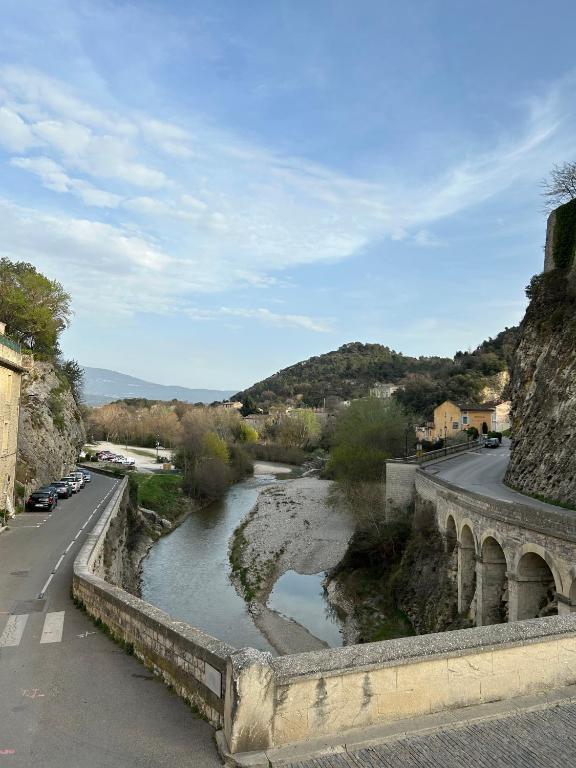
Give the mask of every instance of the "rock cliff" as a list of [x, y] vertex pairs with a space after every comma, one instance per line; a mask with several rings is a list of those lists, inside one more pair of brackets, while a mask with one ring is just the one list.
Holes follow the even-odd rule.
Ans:
[[17, 478], [22, 494], [60, 476], [72, 467], [85, 440], [85, 435], [81, 414], [66, 380], [51, 363], [34, 361], [31, 365], [23, 381], [19, 433]]
[[520, 339], [512, 364], [511, 383], [513, 446], [505, 482], [523, 492], [537, 495], [572, 505], [576, 496], [576, 273], [574, 261], [576, 246], [576, 200], [559, 207], [549, 218], [546, 242], [545, 271], [534, 277], [527, 291], [530, 301], [521, 329]]

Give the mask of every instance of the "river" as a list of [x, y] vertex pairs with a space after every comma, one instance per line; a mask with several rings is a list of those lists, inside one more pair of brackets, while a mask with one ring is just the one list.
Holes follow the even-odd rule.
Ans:
[[[176, 619], [185, 621], [236, 647], [248, 646], [275, 653], [267, 640], [254, 623], [243, 598], [239, 596], [231, 581], [228, 549], [231, 536], [238, 525], [254, 506], [261, 488], [283, 481], [271, 473], [255, 476], [232, 487], [223, 499], [189, 516], [175, 531], [156, 542], [143, 563], [141, 591], [143, 599], [157, 606]], [[330, 645], [342, 645], [338, 622], [326, 604], [321, 586], [322, 574], [303, 576], [290, 571], [279, 579], [270, 596], [269, 607], [302, 624], [313, 634]]]

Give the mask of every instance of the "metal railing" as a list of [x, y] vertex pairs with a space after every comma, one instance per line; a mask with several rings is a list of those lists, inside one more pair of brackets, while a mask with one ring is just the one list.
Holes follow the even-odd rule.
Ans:
[[21, 353], [21, 345], [6, 336], [0, 335], [0, 344], [9, 348], [18, 353]]
[[420, 464], [447, 456], [455, 453], [459, 453], [470, 449], [480, 445], [480, 440], [476, 439], [453, 445], [446, 446], [440, 449], [430, 451], [408, 456], [403, 458], [391, 459], [390, 462], [401, 463], [415, 463]]

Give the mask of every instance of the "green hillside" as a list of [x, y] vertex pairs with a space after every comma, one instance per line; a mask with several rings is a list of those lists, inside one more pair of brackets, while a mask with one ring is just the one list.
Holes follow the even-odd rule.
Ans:
[[430, 407], [447, 398], [476, 401], [493, 376], [508, 369], [511, 354], [517, 341], [518, 327], [507, 328], [496, 337], [483, 343], [473, 352], [457, 352], [454, 358], [428, 357], [409, 357], [380, 344], [348, 343], [336, 350], [298, 363], [282, 370], [234, 396], [235, 399], [266, 410], [272, 406], [286, 403], [320, 407], [326, 398], [334, 397], [346, 400], [366, 396], [375, 382], [400, 383], [405, 389], [396, 393], [396, 397], [413, 411], [423, 416], [429, 415]]

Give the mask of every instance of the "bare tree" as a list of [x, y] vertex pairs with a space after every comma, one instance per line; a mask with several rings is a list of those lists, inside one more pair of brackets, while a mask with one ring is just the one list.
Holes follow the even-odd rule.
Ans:
[[542, 193], [546, 200], [546, 210], [550, 211], [562, 204], [576, 198], [576, 162], [567, 162], [561, 165], [555, 165], [550, 174], [550, 177], [542, 182]]

